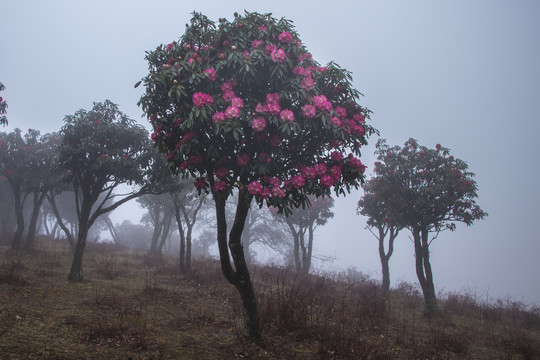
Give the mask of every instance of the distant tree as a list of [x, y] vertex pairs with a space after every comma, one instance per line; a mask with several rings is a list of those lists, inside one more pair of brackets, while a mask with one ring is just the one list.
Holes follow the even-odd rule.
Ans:
[[151, 256], [158, 256], [162, 254], [163, 247], [170, 234], [171, 224], [173, 217], [173, 213], [170, 212], [169, 200], [165, 194], [149, 194], [138, 197], [137, 201], [141, 207], [148, 211], [142, 216], [141, 221], [142, 223], [152, 227], [153, 231], [148, 252]]
[[285, 223], [289, 229], [293, 239], [293, 257], [296, 270], [305, 274], [309, 273], [311, 267], [314, 236], [314, 232], [317, 227], [326, 224], [329, 218], [333, 218], [334, 214], [330, 209], [334, 206], [334, 200], [331, 198], [322, 198], [310, 197], [308, 205], [304, 208], [294, 209], [289, 216], [277, 215], [276, 218]]
[[[378, 248], [382, 271], [382, 290], [386, 295], [390, 288], [390, 277], [389, 262], [394, 250], [394, 242], [399, 232], [403, 227], [402, 223], [397, 219], [392, 219], [387, 204], [392, 201], [394, 188], [381, 179], [385, 176], [381, 174], [380, 178], [372, 178], [363, 185], [364, 195], [359, 201], [357, 210], [359, 214], [368, 217], [367, 226], [370, 231], [378, 240]], [[388, 245], [388, 249], [385, 245], [387, 239]], [[372, 232], [374, 227], [377, 232]], [[376, 166], [380, 164], [376, 162]]]
[[0, 237], [2, 240], [10, 238], [11, 239], [15, 230], [16, 226], [15, 210], [13, 193], [11, 189], [10, 185], [6, 178], [2, 175], [0, 175], [0, 204], [3, 204], [0, 208]]
[[[7, 114], [7, 110], [8, 106], [6, 101], [5, 100], [1, 95], [0, 97], [0, 123], [3, 127], [4, 126], [8, 125], [8, 122], [6, 114]], [[5, 90], [5, 86], [1, 83], [0, 84], [0, 92], [1, 92]]]
[[54, 156], [53, 146], [50, 141], [50, 134], [41, 138], [39, 131], [30, 128], [27, 133], [23, 135], [20, 129], [16, 129], [8, 134], [0, 132], [0, 175], [4, 177], [9, 184], [13, 194], [14, 211], [16, 216], [16, 228], [11, 245], [13, 250], [20, 250], [23, 244], [23, 236], [25, 228], [25, 218], [23, 213], [25, 202], [28, 196], [32, 194], [32, 210], [26, 240], [26, 248], [31, 249], [33, 245], [40, 209], [46, 193], [51, 185], [52, 179], [50, 165]]
[[[430, 315], [435, 314], [438, 310], [430, 259], [429, 246], [441, 231], [446, 230], [455, 231], [457, 221], [470, 225], [476, 220], [483, 219], [487, 214], [476, 204], [477, 188], [473, 173], [468, 171], [467, 163], [450, 155], [450, 150], [437, 144], [434, 150], [421, 145], [414, 139], [410, 139], [402, 146], [389, 147], [384, 140], [378, 140], [376, 153], [379, 161], [375, 168], [375, 181], [377, 185], [373, 188], [375, 196], [380, 193], [381, 198], [387, 199], [386, 206], [390, 220], [387, 225], [398, 223], [412, 232], [414, 242], [416, 273], [424, 295], [426, 312]], [[391, 196], [385, 195], [385, 191], [391, 191]]]
[[[352, 87], [350, 74], [332, 62], [326, 67], [320, 66], [302, 44], [290, 21], [285, 19], [277, 20], [269, 15], [246, 12], [244, 16], [236, 15], [233, 22], [221, 18], [218, 26], [204, 15], [195, 13], [181, 40], [147, 53], [150, 74], [143, 80], [146, 90], [139, 103], [154, 127], [153, 139], [166, 157], [172, 170], [186, 170], [196, 177], [195, 185], [201, 191], [210, 191], [215, 201], [218, 245], [223, 273], [227, 280], [238, 289], [243, 304], [246, 335], [257, 338], [260, 334], [257, 301], [241, 243], [241, 237], [252, 200], [261, 206], [265, 203], [286, 212], [307, 202], [307, 195], [330, 196], [332, 187], [336, 193], [345, 194], [362, 183], [364, 167], [358, 158], [362, 146], [373, 129], [363, 122], [370, 112], [357, 104], [360, 93]], [[233, 225], [228, 235], [225, 209], [226, 201], [235, 188], [238, 192], [238, 201]]]
[[[118, 110], [118, 106], [107, 100], [102, 103], [95, 103], [91, 111], [79, 110], [73, 115], [66, 116], [61, 132], [62, 140], [59, 151], [58, 168], [66, 172], [66, 179], [72, 187], [75, 194], [75, 206], [79, 226], [73, 261], [68, 279], [72, 281], [83, 281], [82, 260], [89, 230], [99, 216], [108, 213], [123, 204], [150, 191], [150, 181], [145, 182], [145, 176], [152, 163], [152, 154], [149, 149], [147, 131]], [[141, 186], [125, 194], [115, 194], [114, 190], [121, 184], [135, 184]]]
[[152, 235], [152, 231], [148, 227], [141, 224], [133, 224], [130, 220], [125, 220], [120, 224], [115, 224], [116, 231], [118, 235], [118, 243], [129, 248], [133, 249], [146, 250], [148, 246], [148, 240]]

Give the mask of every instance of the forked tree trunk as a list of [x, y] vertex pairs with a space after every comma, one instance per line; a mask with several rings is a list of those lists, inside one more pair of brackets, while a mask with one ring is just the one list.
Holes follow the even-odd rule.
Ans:
[[430, 261], [429, 260], [429, 252], [428, 233], [427, 229], [415, 228], [417, 229], [413, 229], [413, 233], [416, 263], [416, 272], [424, 296], [425, 306], [425, 311], [428, 316], [432, 316], [438, 313], [438, 303], [436, 297]]
[[[244, 323], [245, 335], [249, 337], [256, 338], [260, 337], [259, 313], [257, 300], [245, 258], [241, 241], [241, 237], [247, 215], [249, 210], [252, 197], [246, 190], [239, 190], [238, 200], [236, 213], [233, 225], [230, 231], [227, 243], [227, 228], [225, 210], [226, 199], [224, 195], [217, 193], [214, 194], [214, 198], [216, 207], [217, 229], [218, 248], [219, 248], [222, 271], [227, 280], [236, 287], [240, 295], [242, 301], [244, 313]], [[230, 261], [229, 250], [234, 262], [234, 270]]]
[[92, 205], [92, 203], [83, 200], [80, 213], [78, 214], [79, 226], [77, 241], [74, 252], [74, 257], [70, 271], [68, 277], [68, 281], [79, 282], [84, 280], [83, 271], [83, 256], [87, 240], [88, 231], [91, 225], [90, 220], [90, 216]]

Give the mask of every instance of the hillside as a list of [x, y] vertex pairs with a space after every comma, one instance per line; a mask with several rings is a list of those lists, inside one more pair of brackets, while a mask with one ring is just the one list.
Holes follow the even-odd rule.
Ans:
[[160, 259], [150, 259], [144, 254], [104, 245], [90, 245], [84, 259], [85, 279], [82, 283], [68, 283], [67, 274], [71, 259], [70, 250], [59, 243], [42, 243], [36, 252], [17, 256], [6, 247], [0, 247], [0, 359], [450, 359], [540, 359], [540, 310], [527, 308], [522, 304], [505, 300], [483, 301], [472, 294], [449, 294], [441, 300], [442, 314], [434, 319], [424, 318], [422, 299], [416, 287], [408, 284], [399, 284], [386, 300], [381, 296], [377, 283], [356, 274], [333, 274], [299, 277], [290, 269], [262, 266], [253, 269], [255, 286], [259, 297], [263, 335], [260, 341], [250, 341], [242, 338], [241, 308], [236, 291], [224, 281], [217, 260], [194, 260], [192, 273], [183, 276], [177, 269], [175, 258], [166, 256]]

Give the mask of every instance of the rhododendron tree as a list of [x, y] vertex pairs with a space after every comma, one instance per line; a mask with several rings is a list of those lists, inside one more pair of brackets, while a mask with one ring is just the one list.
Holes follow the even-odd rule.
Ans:
[[[82, 261], [89, 229], [99, 217], [117, 208], [121, 205], [150, 191], [152, 182], [162, 170], [152, 171], [153, 157], [154, 153], [150, 147], [147, 131], [120, 111], [117, 105], [107, 100], [102, 103], [95, 103], [90, 111], [82, 109], [64, 119], [65, 123], [60, 132], [61, 136], [58, 158], [58, 170], [66, 173], [65, 180], [71, 185], [75, 195], [75, 206], [79, 225], [73, 260], [68, 279], [72, 281], [83, 281]], [[141, 186], [122, 195], [112, 192], [122, 184]]]
[[[378, 140], [376, 153], [379, 157], [375, 167], [375, 175], [367, 187], [368, 194], [381, 208], [373, 213], [367, 209], [365, 199], [361, 204], [372, 223], [385, 221], [387, 226], [406, 227], [412, 232], [414, 243], [416, 273], [424, 295], [426, 312], [431, 315], [437, 312], [438, 308], [431, 267], [429, 246], [434, 238], [443, 230], [455, 230], [457, 221], [470, 225], [476, 220], [484, 218], [487, 214], [476, 204], [477, 188], [473, 173], [468, 171], [467, 163], [450, 155], [449, 149], [437, 144], [434, 150], [420, 145], [416, 140], [410, 139], [402, 146], [389, 147], [384, 140]], [[379, 212], [383, 217], [375, 219]]]
[[299, 208], [294, 208], [289, 216], [285, 216], [277, 214], [276, 208], [271, 208], [276, 214], [276, 219], [286, 224], [293, 239], [293, 259], [296, 270], [305, 274], [309, 273], [311, 267], [314, 236], [314, 232], [318, 226], [325, 225], [330, 218], [333, 218], [334, 214], [330, 209], [334, 206], [334, 200], [331, 198], [319, 198], [310, 196], [308, 205], [305, 209]]
[[[161, 151], [166, 154], [170, 169], [187, 171], [197, 178], [195, 185], [200, 192], [211, 192], [215, 201], [218, 226], [218, 242], [223, 272], [228, 281], [238, 288], [244, 307], [247, 333], [251, 336], [259, 336], [257, 303], [241, 246], [242, 229], [252, 201], [277, 208], [281, 212], [289, 213], [292, 207], [306, 205], [308, 195], [327, 196], [333, 191], [337, 194], [345, 194], [362, 183], [364, 167], [358, 158], [368, 135], [375, 131], [366, 122], [371, 112], [357, 103], [360, 93], [352, 87], [350, 73], [333, 63], [321, 68], [302, 43], [291, 22], [286, 19], [277, 20], [270, 15], [246, 12], [243, 17], [236, 14], [233, 21], [222, 19], [216, 24], [203, 15], [196, 12], [180, 40], [160, 46], [147, 54], [149, 73], [142, 81], [146, 90], [139, 103], [153, 126], [152, 138]], [[228, 235], [225, 219], [225, 200], [236, 189], [239, 194], [235, 221]], [[301, 173], [303, 167], [317, 166], [321, 169], [308, 179]], [[343, 155], [339, 161], [329, 156], [335, 150]], [[344, 116], [340, 125], [333, 124], [330, 118]], [[333, 165], [340, 169], [339, 175], [327, 172]]]

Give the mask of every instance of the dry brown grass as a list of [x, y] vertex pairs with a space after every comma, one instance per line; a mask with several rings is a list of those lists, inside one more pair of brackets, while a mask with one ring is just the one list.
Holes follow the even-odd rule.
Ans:
[[441, 301], [442, 311], [441, 316], [430, 319], [423, 316], [422, 300], [416, 286], [401, 284], [384, 299], [377, 283], [364, 278], [356, 281], [337, 276], [300, 276], [292, 270], [274, 267], [258, 267], [252, 271], [260, 305], [263, 336], [260, 341], [248, 341], [242, 337], [241, 306], [235, 289], [226, 283], [216, 260], [198, 260], [193, 262], [193, 271], [188, 275], [181, 275], [173, 257], [149, 258], [143, 254], [106, 246], [96, 246], [89, 249], [84, 258], [85, 282], [71, 284], [66, 278], [72, 256], [68, 248], [56, 243], [48, 243], [32, 254], [14, 255], [5, 247], [0, 247], [0, 359], [540, 359], [540, 311], [509, 300], [483, 301], [470, 294], [449, 294]]

